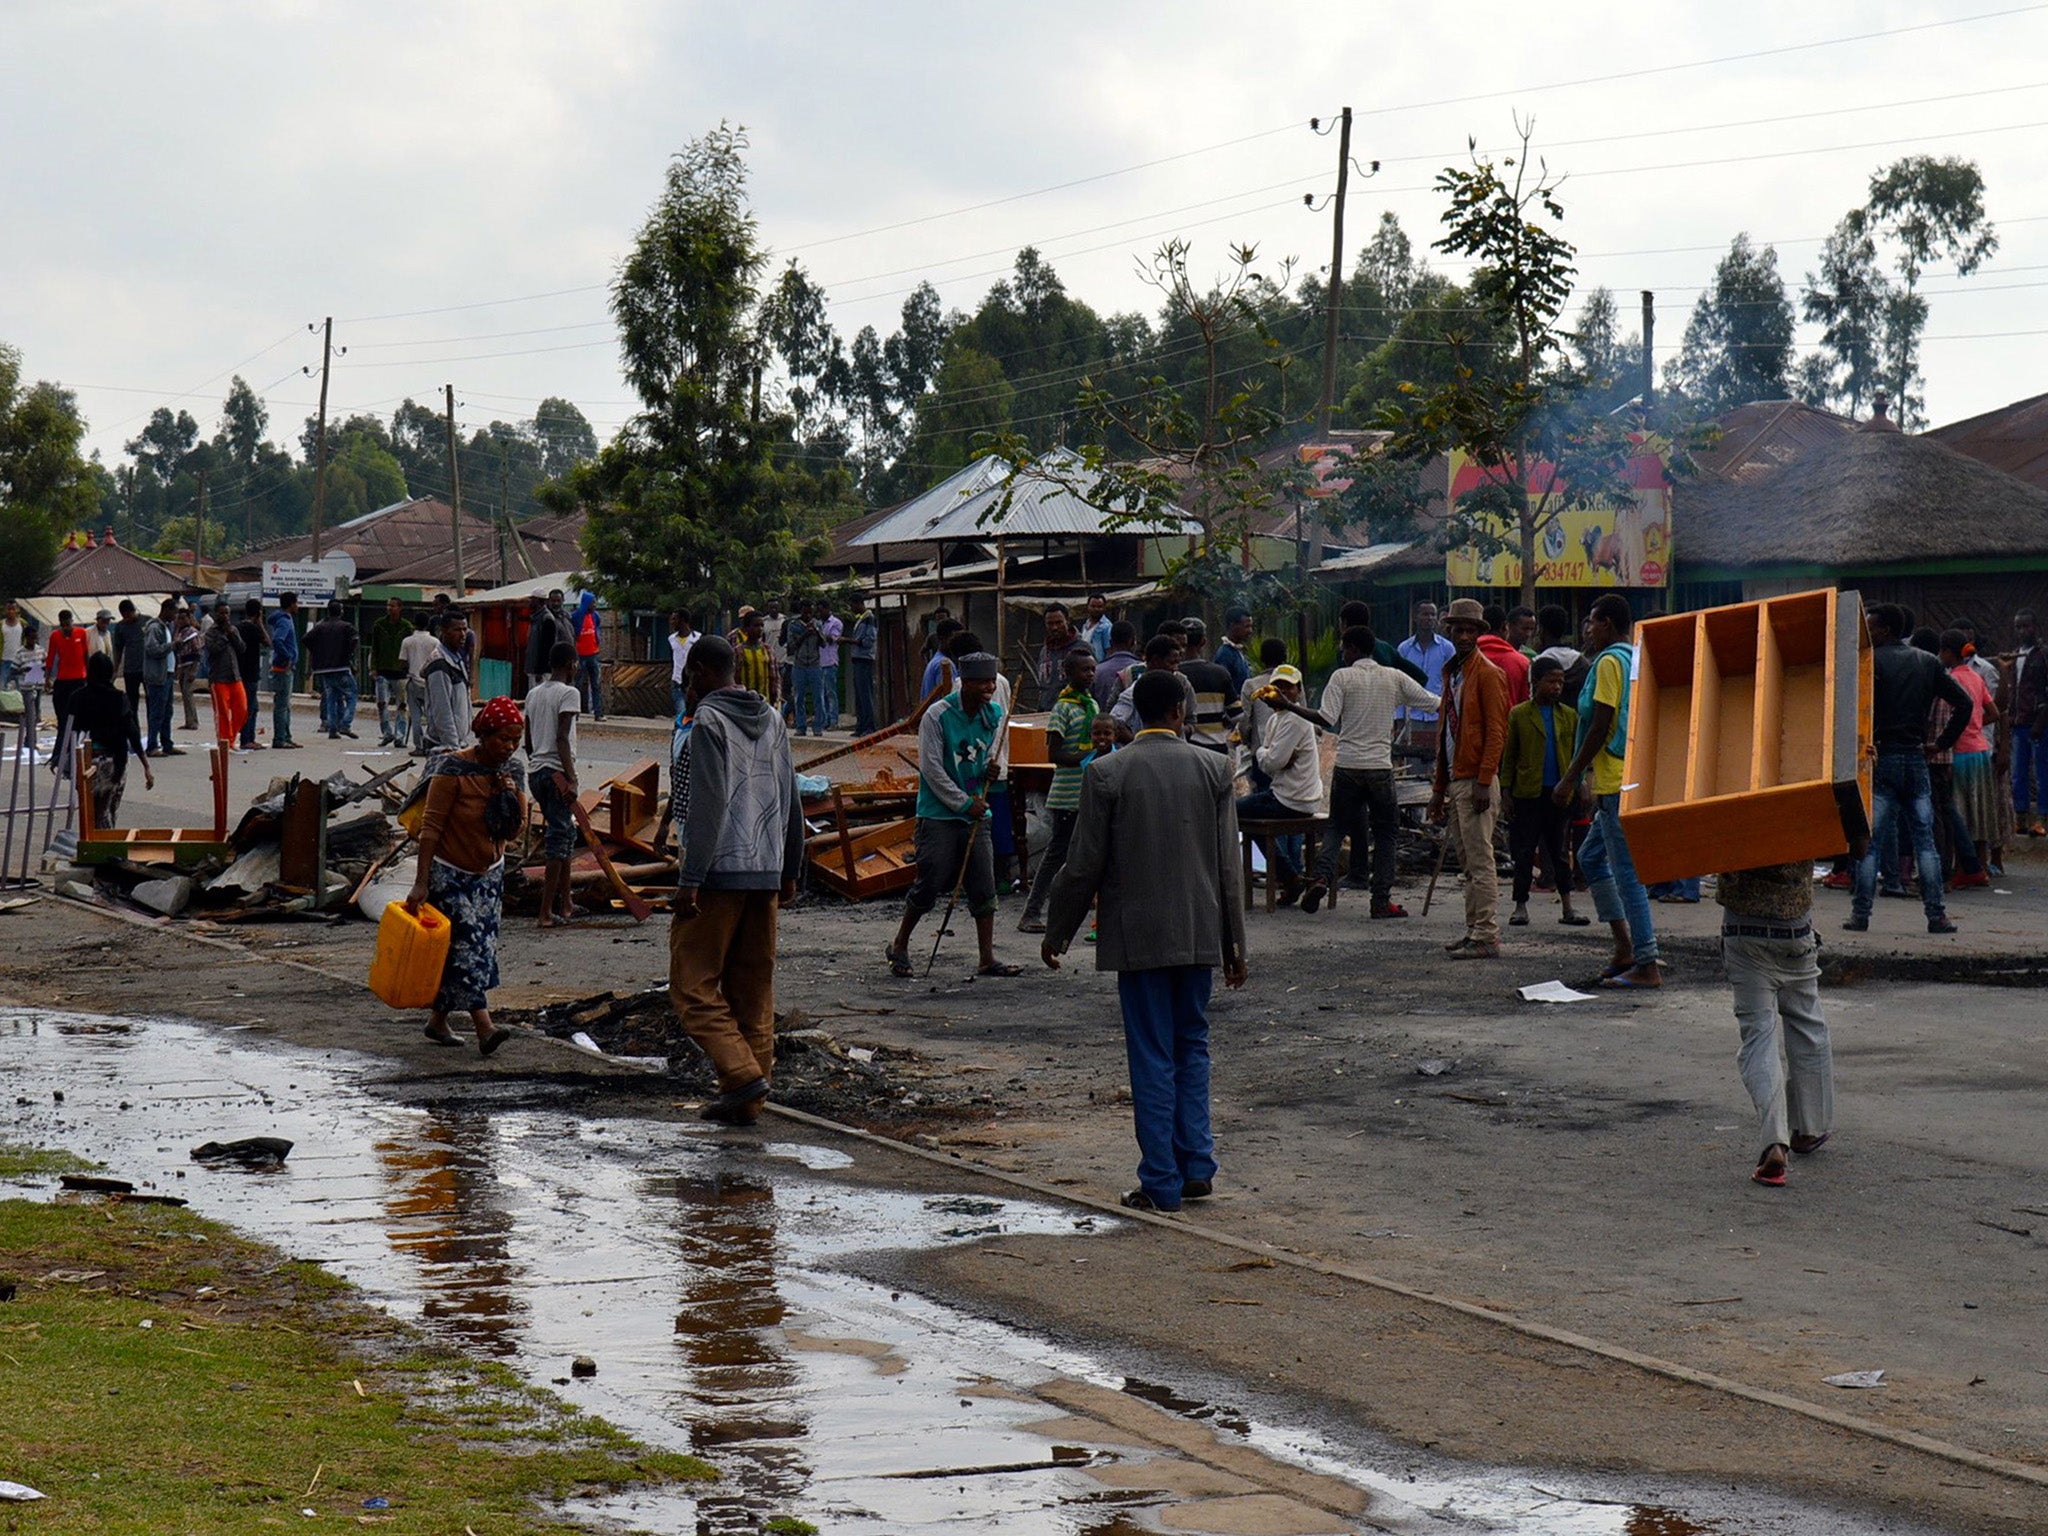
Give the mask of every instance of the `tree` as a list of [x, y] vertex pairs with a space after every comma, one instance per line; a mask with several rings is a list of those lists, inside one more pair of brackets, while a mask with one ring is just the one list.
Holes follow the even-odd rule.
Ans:
[[532, 434], [539, 444], [541, 474], [550, 479], [559, 479], [577, 464], [593, 459], [599, 450], [596, 434], [582, 411], [570, 401], [557, 397], [546, 397], [537, 407], [532, 424]]
[[1415, 260], [1411, 241], [1394, 212], [1384, 211], [1371, 239], [1361, 251], [1354, 266], [1353, 283], [1370, 288], [1390, 310], [1405, 310], [1414, 303], [1419, 283], [1428, 277], [1427, 269]]
[[1794, 316], [1772, 246], [1754, 247], [1746, 233], [1740, 233], [1718, 265], [1712, 283], [1697, 301], [1685, 332], [1681, 354], [1667, 375], [1706, 415], [1716, 415], [1751, 401], [1786, 397], [1793, 344]]
[[[1954, 262], [1957, 276], [1971, 275], [1997, 248], [1997, 236], [1985, 213], [1983, 177], [1973, 162], [1953, 157], [1909, 156], [1872, 175], [1867, 204], [1844, 215], [1823, 250], [1819, 275], [1809, 275], [1802, 304], [1807, 318], [1824, 324], [1822, 348], [1830, 363], [1830, 398], [1845, 400], [1854, 415], [1881, 383], [1894, 396], [1899, 423], [1912, 428], [1924, 420], [1918, 354], [1929, 308], [1916, 288], [1927, 263], [1939, 254]], [[1880, 263], [1888, 253], [1897, 278], [1887, 277]]]
[[0, 569], [9, 592], [35, 592], [48, 581], [56, 562], [60, 532], [93, 520], [99, 499], [93, 468], [78, 454], [85, 428], [72, 393], [44, 380], [24, 389], [19, 351], [0, 342]]
[[233, 379], [224, 404], [215, 440], [222, 450], [224, 464], [244, 469], [254, 465], [267, 440], [268, 413], [264, 403], [239, 374]]
[[[1263, 308], [1278, 289], [1259, 269], [1255, 247], [1232, 247], [1227, 272], [1206, 286], [1191, 275], [1188, 242], [1175, 238], [1158, 249], [1140, 275], [1163, 296], [1161, 335], [1179, 333], [1196, 339], [1192, 377], [1180, 383], [1156, 374], [1130, 395], [1113, 391], [1092, 377], [1083, 380], [1077, 405], [1084, 436], [1077, 460], [1045, 459], [1019, 434], [982, 440], [982, 446], [1030, 473], [1057, 480], [1104, 512], [1107, 532], [1186, 514], [1197, 523], [1188, 550], [1170, 560], [1163, 576], [1172, 588], [1219, 605], [1235, 601], [1267, 610], [1295, 600], [1285, 578], [1253, 569], [1251, 550], [1257, 519], [1281, 509], [1303, 489], [1303, 473], [1287, 464], [1264, 465], [1258, 455], [1284, 419], [1271, 398], [1280, 391], [1277, 371], [1247, 380], [1227, 362], [1226, 349], [1248, 329], [1269, 353], [1280, 350], [1264, 323]], [[998, 530], [1010, 504], [1006, 493], [989, 520]], [[1133, 445], [1135, 459], [1115, 451], [1118, 442]]]
[[817, 479], [775, 462], [774, 443], [789, 436], [787, 420], [756, 420], [752, 408], [753, 376], [761, 361], [758, 281], [764, 262], [746, 197], [745, 132], [722, 123], [671, 159], [662, 190], [612, 285], [611, 308], [619, 327], [625, 375], [644, 405], [615, 441], [548, 491], [552, 503], [586, 506], [589, 513], [583, 549], [601, 589], [619, 608], [660, 608], [679, 602], [699, 612], [786, 591], [802, 569], [806, 551], [793, 517], [832, 494]]
[[1984, 181], [1975, 163], [1952, 157], [1909, 156], [1873, 176], [1867, 208], [1868, 222], [1891, 243], [1898, 276], [1895, 291], [1887, 296], [1884, 318], [1884, 376], [1895, 399], [1900, 423], [1910, 429], [1924, 420], [1917, 355], [1929, 308], [1916, 288], [1926, 263], [1941, 253], [1954, 263], [1958, 277], [1972, 274], [1997, 248], [1997, 237], [1984, 212]]
[[1625, 473], [1635, 449], [1622, 423], [1584, 404], [1585, 373], [1570, 360], [1558, 322], [1575, 273], [1573, 246], [1552, 227], [1564, 219], [1557, 181], [1542, 162], [1530, 163], [1532, 126], [1517, 122], [1521, 151], [1497, 162], [1474, 151], [1470, 166], [1443, 169], [1435, 184], [1449, 199], [1436, 249], [1478, 263], [1469, 282], [1470, 298], [1499, 339], [1454, 362], [1449, 381], [1433, 386], [1405, 382], [1398, 401], [1383, 409], [1380, 421], [1394, 432], [1387, 452], [1411, 464], [1462, 449], [1479, 469], [1479, 484], [1450, 509], [1444, 532], [1449, 543], [1514, 548], [1521, 561], [1521, 602], [1535, 604], [1539, 538], [1564, 512], [1630, 494]]
[[1877, 385], [1882, 354], [1885, 307], [1890, 285], [1878, 265], [1876, 246], [1862, 209], [1843, 216], [1822, 247], [1818, 273], [1808, 275], [1802, 301], [1805, 318], [1824, 326], [1820, 345], [1828, 367], [1828, 399], [1846, 401], [1853, 417]]

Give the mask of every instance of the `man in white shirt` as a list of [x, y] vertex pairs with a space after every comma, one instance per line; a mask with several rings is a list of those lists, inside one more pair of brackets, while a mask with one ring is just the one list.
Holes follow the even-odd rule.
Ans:
[[546, 929], [571, 920], [577, 915], [570, 895], [570, 866], [579, 837], [573, 808], [579, 791], [576, 773], [576, 721], [581, 709], [581, 694], [573, 681], [577, 664], [575, 646], [562, 640], [550, 648], [548, 677], [531, 687], [525, 702], [528, 781], [544, 819], [544, 873], [539, 927]]
[[410, 724], [411, 750], [415, 756], [423, 753], [425, 740], [426, 668], [440, 652], [439, 640], [429, 627], [430, 621], [426, 614], [416, 614], [413, 620], [415, 631], [400, 644], [400, 658], [406, 669], [407, 713]]
[[670, 614], [671, 632], [668, 639], [672, 657], [672, 714], [679, 720], [684, 710], [684, 672], [689, 652], [697, 637], [692, 618], [687, 612], [679, 610]]
[[[1240, 798], [1237, 803], [1239, 822], [1319, 816], [1324, 808], [1319, 755], [1314, 726], [1300, 714], [1282, 709], [1300, 702], [1303, 677], [1296, 667], [1281, 663], [1258, 692], [1272, 691], [1272, 699], [1259, 699], [1257, 693], [1246, 696], [1264, 707], [1264, 718], [1254, 755], [1255, 764], [1267, 780], [1267, 786]], [[1273, 869], [1280, 881], [1278, 905], [1291, 907], [1302, 895], [1301, 835], [1271, 838], [1270, 843]]]
[[1365, 866], [1369, 832], [1372, 851], [1371, 914], [1374, 919], [1404, 918], [1408, 914], [1391, 900], [1399, 816], [1392, 766], [1392, 743], [1400, 707], [1435, 712], [1441, 698], [1394, 668], [1382, 666], [1373, 659], [1376, 639], [1368, 626], [1353, 626], [1342, 637], [1343, 664], [1323, 689], [1320, 714], [1276, 700], [1276, 716], [1289, 711], [1338, 736], [1337, 758], [1330, 789], [1330, 821], [1315, 876], [1300, 899], [1303, 912], [1317, 912], [1336, 874], [1337, 860], [1345, 838], [1351, 837], [1351, 882], [1359, 883]]
[[5, 604], [4, 621], [0, 621], [0, 686], [12, 688], [17, 687], [21, 669], [24, 628], [17, 602], [10, 600]]

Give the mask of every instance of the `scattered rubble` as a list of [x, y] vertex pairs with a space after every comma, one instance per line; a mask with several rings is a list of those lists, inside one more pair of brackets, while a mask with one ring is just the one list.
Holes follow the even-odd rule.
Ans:
[[[843, 1043], [800, 1011], [778, 1018], [774, 1098], [778, 1103], [845, 1123], [901, 1135], [910, 1127], [980, 1121], [997, 1112], [992, 1094], [966, 1092], [919, 1053], [887, 1045]], [[611, 993], [531, 1010], [501, 1012], [503, 1020], [567, 1041], [582, 1034], [610, 1058], [666, 1057], [665, 1089], [678, 1094], [708, 1097], [717, 1090], [710, 1064], [679, 1029], [665, 985], [634, 993]]]

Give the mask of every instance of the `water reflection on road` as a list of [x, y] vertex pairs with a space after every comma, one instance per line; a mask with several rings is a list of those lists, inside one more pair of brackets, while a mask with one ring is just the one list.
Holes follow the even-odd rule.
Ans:
[[[0, 1009], [0, 1092], [16, 1100], [10, 1139], [67, 1148], [347, 1277], [446, 1341], [505, 1363], [652, 1444], [703, 1454], [724, 1474], [714, 1489], [627, 1493], [601, 1508], [638, 1528], [664, 1532], [754, 1532], [769, 1515], [801, 1515], [835, 1532], [922, 1531], [1109, 1536], [1239, 1518], [1243, 1498], [1177, 1499], [1163, 1449], [1061, 1418], [1059, 1434], [1124, 1461], [1114, 1482], [1051, 1461], [1053, 1407], [1033, 1393], [1056, 1381], [1208, 1424], [1225, 1441], [1328, 1476], [1327, 1489], [1371, 1489], [1373, 1528], [1442, 1532], [1509, 1529], [1546, 1536], [1673, 1536], [1708, 1528], [1665, 1510], [1551, 1497], [1520, 1475], [1418, 1468], [1414, 1455], [1389, 1448], [1388, 1471], [1300, 1430], [1262, 1424], [1133, 1380], [1058, 1344], [844, 1274], [835, 1262], [852, 1253], [937, 1246], [1016, 1234], [1076, 1235], [1116, 1224], [1037, 1202], [871, 1188], [819, 1177], [852, 1158], [829, 1146], [722, 1137], [693, 1125], [628, 1117], [600, 1120], [510, 1097], [535, 1091], [517, 1080], [465, 1078], [437, 1105], [434, 1082], [373, 1083], [387, 1068], [367, 1058], [255, 1046], [244, 1031]], [[288, 1136], [298, 1144], [284, 1170], [258, 1174], [192, 1165], [187, 1150], [199, 1141], [257, 1134]], [[1363, 1527], [1311, 1491], [1287, 1529], [1347, 1531]], [[1787, 1517], [1711, 1526], [1721, 1532], [1835, 1529]], [[597, 1361], [594, 1379], [570, 1378], [577, 1355]]]

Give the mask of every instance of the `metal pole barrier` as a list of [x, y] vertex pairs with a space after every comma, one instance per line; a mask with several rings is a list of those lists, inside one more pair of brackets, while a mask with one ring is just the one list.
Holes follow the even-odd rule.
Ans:
[[[22, 740], [31, 734], [33, 727], [25, 723], [22, 729], [17, 735], [15, 745], [4, 846], [0, 846], [0, 887], [14, 884], [12, 856], [15, 837], [15, 821], [19, 796], [21, 773]], [[0, 739], [4, 739], [4, 731], [0, 731]]]

